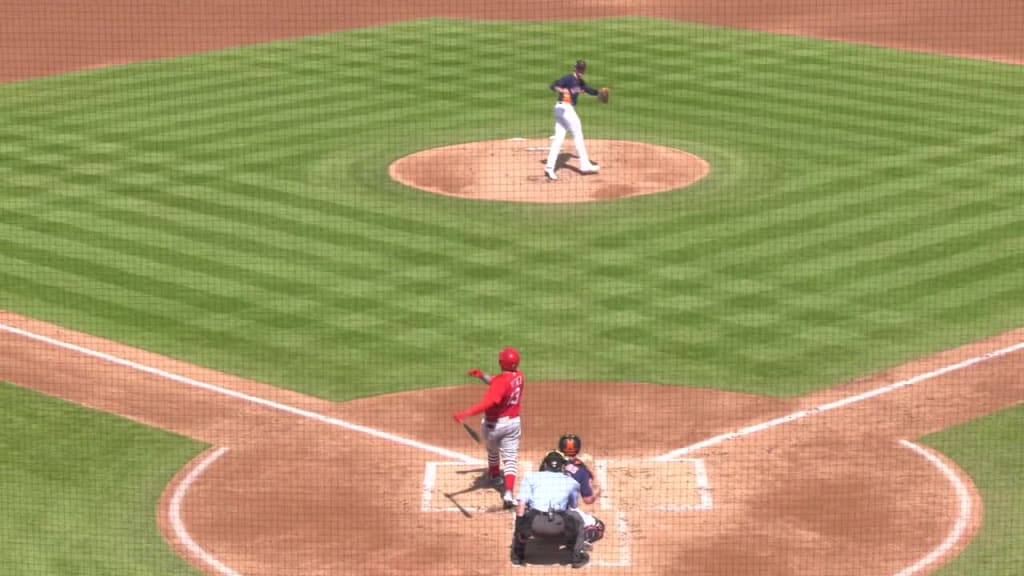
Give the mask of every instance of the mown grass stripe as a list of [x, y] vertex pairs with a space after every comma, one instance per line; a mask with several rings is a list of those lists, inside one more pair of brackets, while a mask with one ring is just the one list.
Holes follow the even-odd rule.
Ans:
[[[672, 342], [719, 330], [738, 343], [730, 324], [764, 326], [766, 335], [783, 335], [814, 322], [797, 305], [797, 296], [814, 294], [810, 285], [787, 289], [771, 263], [800, 259], [791, 270], [821, 283], [841, 259], [886, 274], [889, 249], [906, 249], [897, 230], [912, 230], [915, 217], [934, 224], [961, 207], [971, 214], [960, 225], [984, 228], [983, 212], [1008, 205], [1012, 187], [990, 179], [984, 199], [937, 201], [929, 186], [954, 187], [979, 174], [981, 157], [1013, 177], [1011, 133], [1004, 129], [1018, 113], [1004, 109], [1020, 79], [1005, 68], [913, 55], [882, 63], [892, 52], [637, 19], [582, 26], [578, 50], [588, 50], [602, 79], [624, 88], [618, 108], [583, 110], [594, 131], [701, 149], [717, 169], [706, 183], [682, 194], [637, 199], [615, 206], [543, 207], [470, 203], [404, 191], [385, 177], [387, 160], [422, 147], [528, 130], [549, 131], [551, 63], [531, 51], [546, 44], [548, 26], [446, 22], [443, 43], [423, 39], [424, 22], [216, 53], [76, 76], [64, 82], [29, 83], [19, 89], [21, 99], [30, 91], [121, 89], [126, 94], [83, 101], [79, 114], [61, 98], [62, 122], [36, 114], [25, 138], [7, 140], [52, 156], [14, 170], [44, 172], [56, 163], [92, 158], [83, 170], [53, 172], [70, 185], [66, 192], [45, 193], [53, 178], [29, 182], [18, 196], [18, 211], [44, 206], [81, 228], [108, 227], [97, 240], [112, 249], [115, 238], [144, 240], [122, 262], [138, 267], [154, 243], [150, 263], [199, 270], [213, 266], [218, 256], [230, 262], [214, 279], [240, 275], [259, 292], [277, 297], [292, 289], [324, 316], [355, 316], [369, 301], [347, 301], [332, 294], [363, 294], [372, 281], [382, 282], [371, 339], [390, 342], [389, 329], [406, 319], [420, 329], [439, 323], [428, 339], [437, 342], [444, 330], [497, 334], [479, 323], [445, 318], [460, 307], [505, 326], [525, 327], [530, 321], [585, 339], [589, 326], [600, 334], [665, 318], [656, 330], [642, 330], [660, 343], [646, 358], [660, 358], [652, 378], [725, 373], [697, 362], [675, 361]], [[608, 30], [637, 33], [624, 46], [655, 45], [638, 67], [634, 54], [607, 49]], [[873, 319], [860, 332], [898, 325], [899, 315], [876, 314], [866, 303], [858, 311]], [[527, 87], [516, 97], [473, 92], [476, 82]], [[691, 291], [678, 314], [643, 302]], [[768, 358], [796, 358], [766, 338], [753, 347]], [[523, 49], [515, 56], [484, 41], [497, 33]], [[417, 104], [417, 86], [432, 85], [438, 96], [431, 107]], [[588, 322], [574, 307], [608, 311], [608, 317]], [[964, 79], [981, 79], [986, 92], [973, 100]], [[687, 325], [695, 303], [702, 303], [701, 330]], [[577, 293], [580, 285], [592, 286], [593, 293], [565, 300], [550, 291]], [[837, 296], [812, 304], [819, 313], [842, 300]], [[583, 361], [568, 361], [575, 374], [595, 370]], [[310, 287], [323, 282], [337, 288], [311, 297]], [[273, 279], [295, 270], [301, 281], [277, 283]], [[637, 346], [601, 335], [610, 345], [633, 351]], [[301, 307], [281, 302], [280, 313], [298, 315]], [[507, 238], [494, 233], [501, 225], [518, 231]], [[714, 306], [735, 307], [736, 314], [714, 314]], [[781, 308], [774, 316], [755, 313], [767, 305]], [[70, 146], [60, 145], [60, 132], [75, 134]], [[75, 198], [90, 198], [76, 218]], [[1001, 228], [990, 238], [997, 243], [1011, 233]], [[819, 317], [829, 327], [847, 318]], [[649, 370], [622, 360], [618, 368]], [[146, 238], [147, 225], [166, 232]], [[942, 121], [959, 109], [959, 122]]]

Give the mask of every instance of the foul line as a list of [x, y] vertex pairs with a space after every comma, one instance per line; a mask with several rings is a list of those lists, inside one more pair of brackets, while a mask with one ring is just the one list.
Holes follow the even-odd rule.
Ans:
[[[745, 427], [733, 432], [722, 434], [654, 458], [657, 461], [670, 461], [692, 452], [757, 433], [787, 423], [847, 406], [996, 358], [1024, 349], [1024, 341], [1014, 345], [971, 358], [866, 392], [773, 419], [763, 423]], [[954, 487], [959, 501], [957, 518], [952, 529], [939, 546], [912, 565], [898, 572], [895, 576], [910, 576], [920, 572], [950, 552], [963, 537], [973, 513], [970, 493], [963, 481], [947, 463], [930, 451], [903, 438], [899, 443], [921, 455], [940, 471]]]
[[478, 460], [460, 453], [339, 419], [274, 401], [261, 398], [230, 389], [218, 386], [141, 364], [122, 358], [0, 323], [1, 330], [93, 357], [149, 374], [240, 400], [272, 409], [320, 422], [324, 424], [349, 430], [410, 447], [419, 449], [472, 464]]
[[[468, 463], [476, 463], [477, 459], [452, 451], [317, 413], [203, 382], [105, 353], [0, 323], [0, 330], [86, 355], [155, 376], [269, 408], [400, 444], [434, 453]], [[238, 572], [227, 566], [199, 545], [190, 535], [181, 516], [181, 505], [188, 491], [209, 466], [229, 451], [223, 447], [211, 453], [194, 468], [176, 488], [169, 505], [168, 515], [174, 534], [191, 553], [223, 576], [242, 576]]]
[[776, 418], [768, 421], [716, 436], [656, 457], [652, 460], [666, 462], [699, 450], [744, 437], [811, 416], [844, 407], [885, 394], [986, 361], [1024, 349], [1024, 341], [1011, 346], [978, 356], [866, 392]]
[[190, 535], [181, 517], [181, 506], [186, 494], [194, 482], [204, 473], [207, 468], [229, 450], [222, 447], [209, 454], [192, 470], [187, 474], [185, 478], [175, 489], [169, 507], [169, 519], [176, 537], [194, 556], [200, 559], [219, 573], [225, 576], [241, 576], [240, 574], [221, 562], [214, 556], [201, 547]]
[[945, 555], [953, 548], [962, 537], [967, 529], [968, 519], [973, 515], [971, 497], [968, 489], [963, 481], [949, 465], [933, 452], [908, 440], [899, 440], [900, 444], [912, 450], [927, 460], [941, 471], [956, 491], [959, 502], [959, 511], [956, 521], [952, 530], [938, 547], [933, 550], [926, 556], [911, 566], [897, 573], [896, 576], [910, 576], [919, 572]]
[[[467, 463], [477, 463], [478, 459], [456, 452], [292, 406], [203, 382], [105, 353], [0, 323], [0, 330], [73, 351], [145, 373], [294, 415], [455, 459]], [[651, 459], [667, 463], [698, 450], [757, 433], [787, 423], [850, 405], [1024, 349], [1024, 341], [1012, 346], [991, 352], [860, 394], [810, 408], [714, 437]], [[954, 527], [941, 544], [913, 565], [899, 572], [896, 576], [912, 576], [936, 561], [951, 550], [962, 537], [973, 512], [968, 488], [950, 466], [932, 452], [907, 440], [900, 440], [901, 444], [916, 452], [938, 468], [954, 487], [959, 500], [959, 512]], [[224, 576], [241, 576], [196, 543], [189, 534], [181, 518], [181, 504], [190, 487], [215, 461], [229, 451], [222, 447], [211, 453], [192, 470], [175, 490], [169, 506], [169, 517], [175, 534], [188, 550]], [[624, 516], [617, 513], [617, 529], [626, 541], [620, 545], [620, 565], [629, 565], [629, 529]], [[710, 496], [708, 486], [700, 486], [703, 504], [705, 492]], [[608, 505], [606, 497], [602, 502], [602, 508]], [[601, 469], [598, 474], [604, 476], [607, 470]], [[626, 558], [621, 558], [624, 547]]]

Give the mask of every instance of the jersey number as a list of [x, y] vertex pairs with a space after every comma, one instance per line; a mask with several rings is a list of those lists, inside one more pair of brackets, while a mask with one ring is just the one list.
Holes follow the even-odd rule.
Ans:
[[521, 398], [522, 388], [522, 377], [517, 378], [510, 383], [512, 390], [509, 396], [508, 406], [513, 406], [519, 404]]

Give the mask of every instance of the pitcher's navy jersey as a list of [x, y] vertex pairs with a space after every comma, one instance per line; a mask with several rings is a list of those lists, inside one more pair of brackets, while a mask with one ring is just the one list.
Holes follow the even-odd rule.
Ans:
[[575, 106], [580, 92], [585, 92], [591, 95], [597, 95], [597, 89], [587, 85], [582, 78], [573, 73], [570, 73], [560, 78], [551, 84], [550, 87], [553, 91], [557, 87], [561, 87], [568, 90], [569, 94], [558, 93], [559, 101], [569, 103]]

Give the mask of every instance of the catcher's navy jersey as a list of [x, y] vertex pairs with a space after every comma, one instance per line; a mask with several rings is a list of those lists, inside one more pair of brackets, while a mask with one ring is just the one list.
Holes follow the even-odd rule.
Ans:
[[569, 103], [575, 106], [580, 92], [585, 92], [591, 95], [597, 94], [597, 90], [591, 86], [587, 85], [583, 79], [574, 73], [570, 73], [560, 78], [551, 84], [550, 87], [553, 91], [557, 87], [561, 87], [568, 90], [569, 94], [558, 93], [559, 101]]
[[592, 486], [590, 481], [593, 477], [591, 471], [576, 458], [570, 458], [565, 467], [565, 473], [573, 478], [580, 486], [580, 495], [587, 498], [593, 496]]

